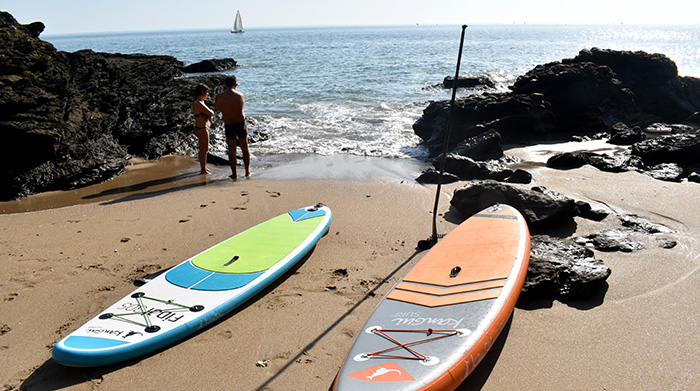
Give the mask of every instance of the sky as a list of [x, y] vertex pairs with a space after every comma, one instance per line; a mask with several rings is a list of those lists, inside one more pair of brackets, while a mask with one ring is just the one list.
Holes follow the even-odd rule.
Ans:
[[0, 10], [9, 12], [22, 24], [40, 20], [47, 26], [43, 34], [61, 34], [124, 31], [177, 30], [230, 28], [237, 9], [241, 12], [245, 28], [272, 27], [372, 25], [411, 25], [514, 24], [696, 24], [700, 23], [700, 0], [590, 0], [584, 1], [550, 0], [499, 0], [495, 1], [473, 0], [359, 0], [347, 1], [325, 0], [208, 0], [200, 2], [189, 0], [0, 0]]

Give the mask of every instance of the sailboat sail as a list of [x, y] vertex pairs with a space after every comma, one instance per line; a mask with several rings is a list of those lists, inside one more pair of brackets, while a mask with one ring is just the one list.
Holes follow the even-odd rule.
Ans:
[[234, 24], [231, 30], [231, 33], [242, 33], [244, 32], [243, 28], [242, 19], [239, 11], [237, 11]]

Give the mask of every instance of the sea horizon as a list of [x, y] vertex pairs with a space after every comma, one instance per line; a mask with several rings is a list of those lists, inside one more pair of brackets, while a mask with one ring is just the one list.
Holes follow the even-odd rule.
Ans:
[[[454, 27], [458, 29], [465, 24], [469, 27], [486, 27], [491, 26], [495, 27], [512, 26], [579, 26], [602, 27], [620, 26], [637, 27], [700, 27], [700, 22], [691, 24], [683, 23], [577, 23], [528, 23], [524, 22], [502, 23], [465, 23], [461, 24], [453, 23], [449, 24], [437, 23], [420, 23], [412, 24], [408, 23], [394, 24], [365, 24], [329, 25], [307, 25], [245, 26], [245, 31], [279, 30], [300, 29], [325, 29], [348, 28], [382, 28], [405, 27]], [[87, 35], [85, 36], [98, 35], [156, 33], [202, 32], [223, 31], [230, 31], [231, 26], [219, 26], [217, 27], [178, 29], [129, 30], [113, 30], [103, 31], [42, 33], [41, 38]]]

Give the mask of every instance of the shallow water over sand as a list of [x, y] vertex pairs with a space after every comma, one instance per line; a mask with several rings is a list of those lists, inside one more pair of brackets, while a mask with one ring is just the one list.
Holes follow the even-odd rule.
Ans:
[[[328, 156], [311, 154], [283, 154], [253, 158], [251, 165], [253, 176], [246, 180], [239, 171], [239, 180], [235, 182], [228, 177], [231, 173], [228, 166], [209, 165], [212, 174], [204, 176], [199, 174], [199, 166], [195, 158], [184, 156], [166, 156], [157, 161], [132, 160], [125, 173], [118, 177], [100, 184], [72, 190], [47, 192], [26, 197], [16, 201], [0, 202], [0, 214], [21, 213], [95, 202], [108, 204], [154, 197], [176, 191], [181, 191], [203, 186], [232, 186], [250, 180], [260, 179], [276, 181], [281, 180], [331, 180], [352, 181], [393, 180], [411, 182], [425, 169], [432, 165], [428, 162], [412, 159], [368, 157], [346, 154]], [[545, 166], [547, 159], [557, 153], [580, 151], [587, 151], [611, 155], [624, 151], [625, 147], [610, 144], [603, 140], [541, 144], [529, 146], [504, 146], [505, 154], [515, 156], [520, 160], [512, 166], [527, 170]]]
[[211, 175], [199, 175], [199, 163], [193, 158], [185, 156], [166, 156], [156, 161], [133, 160], [124, 174], [103, 183], [73, 190], [47, 192], [33, 195], [14, 201], [0, 202], [0, 214], [22, 213], [96, 202], [104, 205], [154, 197], [177, 191], [184, 191], [201, 186], [234, 186], [250, 180], [323, 180], [366, 181], [385, 178], [393, 180], [412, 181], [427, 164], [416, 160], [367, 157], [352, 155], [341, 155], [329, 156], [300, 154], [268, 156], [263, 159], [254, 159], [251, 165], [253, 176], [247, 179], [243, 177], [242, 170], [239, 166], [239, 179], [235, 182], [228, 177], [231, 173], [229, 166], [209, 165]]

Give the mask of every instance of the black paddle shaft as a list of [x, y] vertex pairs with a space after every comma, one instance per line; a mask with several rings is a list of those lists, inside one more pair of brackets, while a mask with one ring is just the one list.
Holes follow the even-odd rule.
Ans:
[[452, 93], [446, 131], [444, 140], [438, 179], [434, 205], [432, 227], [432, 235], [430, 240], [434, 245], [438, 240], [436, 221], [443, 175], [450, 136], [455, 105], [457, 87], [464, 40], [465, 31], [468, 26], [465, 23], [462, 27], [459, 49], [454, 81], [452, 88]]

